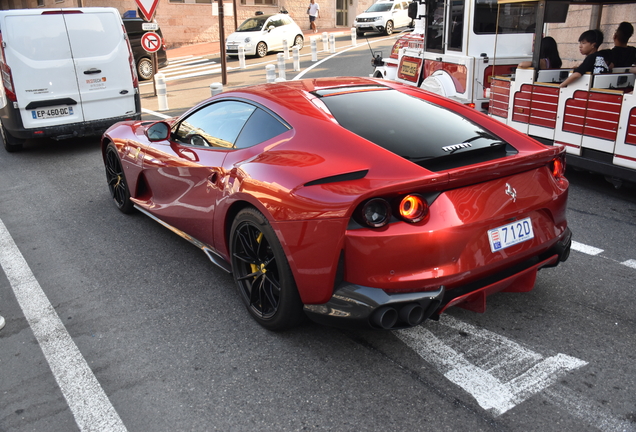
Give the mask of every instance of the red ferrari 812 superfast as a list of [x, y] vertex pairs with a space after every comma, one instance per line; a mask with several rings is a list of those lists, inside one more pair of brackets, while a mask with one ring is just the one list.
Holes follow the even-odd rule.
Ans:
[[132, 121], [117, 123], [103, 135], [102, 148], [108, 184], [114, 203], [125, 214], [137, 209], [201, 248], [216, 265], [233, 274], [239, 294], [253, 318], [265, 327], [277, 331], [295, 326], [306, 316], [322, 324], [390, 329], [414, 326], [454, 305], [484, 312], [487, 296], [498, 291], [519, 292], [532, 290], [538, 270], [568, 259], [572, 237], [566, 221], [568, 182], [564, 177], [565, 155], [563, 148], [546, 146], [470, 108], [416, 88], [380, 80], [342, 77], [303, 80], [261, 85], [229, 91], [202, 102], [178, 118], [158, 122]]

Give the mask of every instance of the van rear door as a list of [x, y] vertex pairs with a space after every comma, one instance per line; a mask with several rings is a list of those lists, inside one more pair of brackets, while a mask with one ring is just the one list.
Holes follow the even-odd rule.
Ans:
[[21, 118], [25, 128], [39, 128], [54, 125], [82, 122], [85, 118], [80, 107], [81, 100], [69, 41], [63, 14], [44, 14], [38, 10], [21, 10], [4, 16], [2, 27], [2, 40], [5, 45], [4, 50], [7, 64], [11, 67], [15, 93], [19, 104]]
[[123, 23], [116, 9], [109, 8], [82, 9], [82, 14], [64, 14], [76, 71], [84, 119], [89, 121], [135, 114], [135, 91], [130, 61], [131, 52], [124, 31]]

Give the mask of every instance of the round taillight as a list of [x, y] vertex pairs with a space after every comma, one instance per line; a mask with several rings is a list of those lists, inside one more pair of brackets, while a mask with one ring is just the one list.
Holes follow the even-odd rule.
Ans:
[[565, 165], [562, 159], [560, 158], [556, 158], [552, 160], [551, 167], [553, 177], [558, 178], [560, 178], [564, 176], [565, 169]]
[[404, 197], [399, 204], [399, 212], [401, 217], [407, 222], [416, 223], [421, 221], [428, 215], [428, 204], [422, 196], [414, 194], [411, 194]]
[[386, 225], [389, 221], [391, 216], [390, 205], [386, 200], [379, 198], [375, 198], [366, 202], [361, 209], [361, 214], [363, 222], [368, 226], [376, 228]]

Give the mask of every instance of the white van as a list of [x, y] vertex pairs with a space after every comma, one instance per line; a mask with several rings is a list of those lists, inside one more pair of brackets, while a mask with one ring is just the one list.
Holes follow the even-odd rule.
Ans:
[[55, 139], [99, 135], [117, 121], [141, 119], [141, 105], [134, 60], [119, 12], [114, 8], [67, 8], [59, 9], [0, 10], [0, 57], [1, 84], [0, 117], [3, 142], [7, 152], [21, 149], [25, 138], [50, 137]]

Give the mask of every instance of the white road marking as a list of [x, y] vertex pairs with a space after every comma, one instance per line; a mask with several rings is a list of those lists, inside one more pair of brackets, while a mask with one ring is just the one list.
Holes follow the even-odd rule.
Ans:
[[165, 119], [171, 118], [171, 116], [160, 113], [150, 110], [143, 108], [142, 107], [142, 112], [146, 113], [147, 114], [155, 116], [160, 118]]
[[513, 408], [520, 403], [555, 383], [557, 379], [572, 370], [584, 366], [588, 362], [563, 354], [559, 354], [546, 358], [500, 335], [460, 321], [448, 315], [443, 315], [438, 323], [428, 322], [426, 327], [420, 326], [409, 329], [395, 331], [396, 335], [427, 362], [432, 364], [448, 379], [466, 391], [474, 397], [480, 406], [498, 416]]
[[90, 368], [64, 326], [29, 267], [3, 222], [0, 219], [0, 265], [3, 269], [21, 308], [41, 348], [55, 378], [81, 431], [123, 431], [127, 430]]
[[560, 386], [556, 386], [544, 390], [543, 395], [554, 403], [563, 407], [570, 414], [584, 421], [590, 425], [604, 432], [632, 432], [636, 431], [636, 427], [632, 422], [615, 418], [611, 414], [599, 407], [598, 403], [588, 400], [574, 391], [566, 387]]
[[621, 263], [621, 264], [626, 266], [632, 268], [636, 269], [636, 260], [632, 259], [625, 261]]
[[596, 248], [592, 246], [590, 246], [574, 241], [572, 241], [571, 249], [590, 255], [598, 255], [603, 252], [603, 249]]

